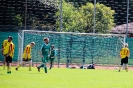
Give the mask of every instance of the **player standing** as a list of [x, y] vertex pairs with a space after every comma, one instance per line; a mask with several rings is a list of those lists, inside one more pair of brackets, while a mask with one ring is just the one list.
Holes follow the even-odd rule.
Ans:
[[51, 46], [50, 55], [50, 59], [49, 57], [50, 61], [50, 69], [51, 69], [53, 65], [53, 60], [54, 62], [56, 51], [55, 53], [54, 45]]
[[2, 49], [1, 49], [3, 57], [4, 57], [3, 64], [3, 69], [5, 70], [6, 63], [5, 59], [6, 57], [4, 55], [4, 50], [11, 36], [8, 36], [8, 39], [5, 39], [2, 44]]
[[119, 73], [120, 71], [122, 66], [125, 65], [125, 69], [128, 73], [128, 59], [130, 55], [130, 50], [128, 49], [128, 45], [129, 44], [125, 43], [123, 48], [122, 48], [120, 52], [121, 62], [121, 66], [119, 68]]
[[8, 37], [8, 42], [6, 42], [6, 46], [4, 46], [3, 52], [4, 58], [5, 56], [5, 61], [7, 65], [7, 73], [10, 74], [11, 74], [11, 67], [12, 59], [14, 55], [14, 48], [15, 46], [12, 41], [13, 39], [13, 37], [11, 36]]
[[19, 65], [19, 66], [14, 69], [18, 70], [18, 68], [22, 65], [27, 62], [29, 62], [29, 71], [31, 71], [32, 62], [31, 55], [31, 49], [35, 44], [35, 42], [32, 42], [26, 46], [23, 54], [23, 60]]
[[43, 67], [44, 67], [45, 73], [47, 73], [47, 64], [49, 57], [50, 51], [50, 47], [49, 38], [44, 38], [44, 43], [41, 48], [40, 51], [39, 51], [42, 58], [42, 64], [41, 65], [37, 67], [37, 68], [40, 73], [40, 68]]

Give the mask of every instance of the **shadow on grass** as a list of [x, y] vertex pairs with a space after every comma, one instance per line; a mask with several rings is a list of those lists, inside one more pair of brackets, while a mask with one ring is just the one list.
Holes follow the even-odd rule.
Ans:
[[0, 75], [4, 75], [5, 74], [0, 74]]
[[30, 74], [45, 74], [43, 73], [38, 72], [36, 73], [27, 73]]

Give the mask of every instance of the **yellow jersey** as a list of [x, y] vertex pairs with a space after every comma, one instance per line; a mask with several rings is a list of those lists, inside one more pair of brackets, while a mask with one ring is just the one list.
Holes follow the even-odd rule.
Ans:
[[23, 57], [23, 59], [31, 59], [31, 48], [30, 44], [26, 46], [24, 50]]
[[3, 50], [3, 54], [4, 54], [4, 50], [8, 42], [7, 38], [6, 40], [3, 41], [2, 46]]
[[[14, 48], [15, 48], [15, 45], [13, 44], [13, 42], [7, 42], [5, 47], [4, 47], [4, 51], [3, 52], [4, 55], [8, 54], [9, 53], [9, 56], [13, 58], [14, 55]], [[10, 53], [9, 52], [10, 52]]]
[[125, 47], [126, 48], [122, 48], [120, 52], [120, 55], [122, 59], [126, 57], [127, 56], [128, 58], [130, 54], [130, 50], [129, 49]]

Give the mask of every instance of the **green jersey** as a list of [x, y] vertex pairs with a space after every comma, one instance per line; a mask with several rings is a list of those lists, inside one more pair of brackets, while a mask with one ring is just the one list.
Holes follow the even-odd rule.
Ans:
[[40, 50], [42, 51], [42, 55], [45, 56], [45, 55], [49, 55], [51, 45], [50, 44], [46, 44], [44, 43], [41, 48]]
[[51, 52], [50, 57], [54, 57], [55, 55], [55, 50], [51, 50]]

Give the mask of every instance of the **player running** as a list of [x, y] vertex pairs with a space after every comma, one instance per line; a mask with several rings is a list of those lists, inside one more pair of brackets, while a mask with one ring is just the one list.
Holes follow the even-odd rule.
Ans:
[[6, 45], [3, 47], [3, 54], [5, 58], [5, 61], [7, 65], [7, 73], [10, 74], [11, 74], [11, 67], [12, 59], [14, 55], [14, 48], [15, 46], [12, 41], [13, 39], [13, 37], [11, 36], [8, 37], [8, 43], [5, 39], [6, 44], [5, 42]]
[[50, 59], [49, 57], [50, 61], [50, 70], [52, 68], [54, 59], [55, 59], [56, 51], [55, 53], [54, 45], [51, 46], [50, 55]]
[[128, 49], [128, 45], [129, 44], [125, 43], [123, 48], [122, 48], [120, 52], [121, 62], [121, 66], [119, 68], [119, 73], [120, 71], [122, 66], [125, 65], [125, 69], [128, 73], [128, 59], [130, 55], [130, 50]]
[[47, 73], [47, 64], [49, 57], [50, 51], [50, 47], [49, 38], [44, 38], [44, 43], [41, 48], [39, 52], [42, 58], [42, 64], [36, 68], [38, 69], [38, 72], [40, 72], [40, 68], [43, 67], [44, 67], [45, 73]]
[[35, 44], [35, 42], [32, 42], [26, 46], [23, 54], [23, 61], [18, 65], [20, 66], [18, 66], [14, 69], [18, 70], [18, 68], [24, 64], [24, 63], [29, 62], [29, 71], [31, 71], [32, 62], [31, 55], [31, 50], [32, 48]]

